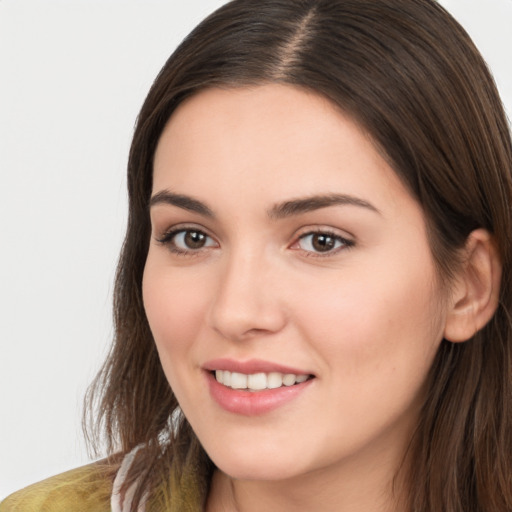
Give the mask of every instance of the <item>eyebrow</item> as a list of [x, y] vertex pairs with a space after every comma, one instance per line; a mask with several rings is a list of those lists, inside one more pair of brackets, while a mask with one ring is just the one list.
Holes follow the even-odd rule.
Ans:
[[273, 206], [268, 213], [269, 217], [275, 219], [280, 219], [332, 206], [343, 206], [347, 205], [365, 208], [376, 213], [381, 214], [377, 208], [367, 201], [351, 195], [343, 194], [328, 194], [326, 195], [317, 195], [309, 197], [296, 199], [284, 202]]
[[[367, 201], [351, 195], [343, 194], [325, 194], [295, 199], [276, 204], [267, 212], [269, 217], [276, 220], [285, 218], [332, 206], [343, 206], [348, 205], [367, 209], [376, 213], [380, 214], [380, 211], [373, 205]], [[167, 190], [163, 190], [152, 196], [149, 203], [150, 207], [160, 204], [169, 204], [201, 215], [213, 219], [215, 215], [212, 209], [202, 202], [189, 196], [181, 194], [174, 193]]]
[[206, 205], [200, 201], [185, 195], [173, 193], [167, 190], [163, 190], [152, 196], [149, 203], [150, 207], [160, 204], [166, 204], [175, 206], [189, 211], [194, 212], [206, 217], [212, 218], [215, 216], [212, 210]]

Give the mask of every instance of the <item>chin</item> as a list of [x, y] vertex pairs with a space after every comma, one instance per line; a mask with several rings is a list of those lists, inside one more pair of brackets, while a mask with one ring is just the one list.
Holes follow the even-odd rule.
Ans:
[[289, 465], [282, 467], [271, 464], [256, 464], [246, 461], [244, 463], [236, 464], [226, 463], [228, 464], [217, 465], [218, 469], [233, 479], [243, 481], [280, 481], [289, 479], [297, 476], [297, 471], [291, 471]]
[[211, 458], [217, 468], [230, 477], [237, 480], [250, 481], [273, 481], [284, 480], [295, 477], [302, 473], [301, 468], [297, 467], [296, 460], [288, 460], [284, 457], [276, 458], [275, 453], [270, 456], [264, 456], [254, 457], [246, 453], [242, 453], [237, 456], [237, 454], [222, 455], [216, 454]]

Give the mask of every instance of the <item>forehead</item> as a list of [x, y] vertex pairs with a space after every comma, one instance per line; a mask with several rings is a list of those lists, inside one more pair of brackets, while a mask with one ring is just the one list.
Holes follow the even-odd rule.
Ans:
[[154, 193], [169, 188], [177, 192], [197, 195], [205, 199], [220, 191], [224, 191], [227, 198], [230, 192], [253, 198], [258, 195], [265, 203], [282, 201], [284, 197], [303, 196], [318, 193], [345, 193], [359, 195], [373, 194], [377, 200], [393, 200], [394, 196], [407, 193], [395, 173], [378, 152], [369, 136], [350, 118], [323, 96], [287, 85], [272, 84], [248, 88], [205, 90], [190, 98], [176, 109], [162, 133], [154, 159]]

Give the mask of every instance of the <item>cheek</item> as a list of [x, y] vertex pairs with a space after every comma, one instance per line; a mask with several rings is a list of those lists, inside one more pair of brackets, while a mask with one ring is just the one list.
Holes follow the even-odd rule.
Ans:
[[198, 288], [195, 280], [179, 269], [172, 269], [153, 261], [149, 255], [145, 269], [143, 281], [143, 297], [146, 314], [166, 375], [170, 370], [170, 364], [190, 348], [192, 340], [196, 339], [204, 319], [206, 304], [206, 294], [204, 288]]
[[311, 294], [296, 302], [294, 307], [303, 338], [313, 347], [321, 368], [321, 382], [326, 404], [331, 404], [318, 411], [317, 415], [323, 415], [323, 424], [333, 426], [323, 448], [332, 451], [344, 442], [337, 433], [343, 431], [355, 444], [364, 442], [369, 433], [381, 432], [388, 427], [399, 424], [406, 430], [414, 423], [423, 392], [425, 380], [442, 337], [442, 315], [436, 302], [437, 294], [426, 266], [420, 271], [403, 265], [388, 265], [389, 272], [373, 271], [366, 266], [366, 272], [348, 272], [340, 279], [318, 287], [310, 287]]
[[191, 397], [200, 395], [198, 387], [203, 380], [191, 378], [200, 371], [194, 363], [195, 359], [192, 355], [197, 348], [194, 341], [198, 339], [204, 316], [204, 306], [202, 302], [205, 296], [204, 289], [198, 288], [197, 283], [181, 269], [172, 268], [153, 257], [149, 253], [143, 279], [143, 297], [146, 314], [163, 370], [169, 384], [177, 398], [184, 413], [188, 416], [198, 405]]
[[[333, 370], [333, 375], [369, 377], [367, 376], [397, 373], [414, 378], [414, 372], [426, 373], [442, 337], [444, 318], [442, 310], [438, 304], [440, 295], [434, 285], [434, 271], [429, 261], [425, 261], [425, 265], [412, 264], [405, 261], [386, 260], [383, 255], [378, 266], [362, 265], [363, 271], [359, 272], [354, 268], [340, 273], [328, 282], [319, 283], [313, 287], [309, 284], [307, 297], [303, 295], [294, 305], [295, 315], [305, 336], [317, 346], [332, 369], [341, 368], [341, 372]], [[373, 383], [370, 377], [368, 383]]]

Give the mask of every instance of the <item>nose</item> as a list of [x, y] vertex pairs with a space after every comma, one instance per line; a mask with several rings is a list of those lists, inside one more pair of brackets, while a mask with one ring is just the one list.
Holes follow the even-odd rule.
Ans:
[[216, 291], [211, 305], [209, 317], [211, 327], [225, 338], [235, 341], [276, 333], [283, 329], [287, 321], [287, 317], [282, 298], [282, 284], [279, 279], [277, 269], [261, 255], [246, 250], [244, 254], [233, 254], [222, 263], [223, 267], [218, 278]]

